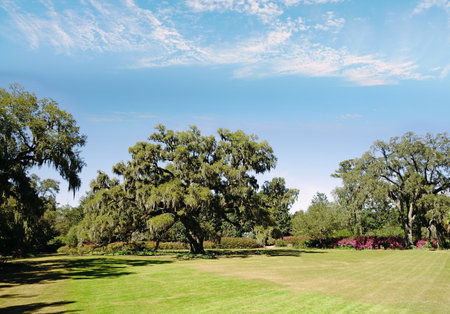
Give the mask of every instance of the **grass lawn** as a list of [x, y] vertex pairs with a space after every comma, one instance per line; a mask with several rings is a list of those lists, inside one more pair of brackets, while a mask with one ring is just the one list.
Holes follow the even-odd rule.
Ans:
[[12, 261], [0, 267], [0, 312], [17, 313], [44, 312], [49, 313], [74, 312], [112, 313], [221, 312], [301, 312], [316, 313], [333, 312], [444, 313], [450, 313], [450, 251], [396, 250], [392, 251], [310, 250], [269, 250], [267, 255], [244, 254], [208, 260], [180, 260], [170, 257], [80, 257], [52, 256]]

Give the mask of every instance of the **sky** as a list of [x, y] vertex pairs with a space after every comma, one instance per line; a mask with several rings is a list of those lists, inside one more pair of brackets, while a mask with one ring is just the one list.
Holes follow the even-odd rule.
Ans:
[[332, 191], [341, 181], [331, 177], [341, 161], [361, 156], [377, 140], [387, 140], [410, 131], [420, 134], [450, 132], [450, 0], [359, 1], [355, 0], [191, 0], [177, 1], [127, 0], [122, 1], [66, 0], [18, 1], [0, 0], [0, 88], [7, 88], [12, 83], [18, 83], [41, 98], [52, 98], [65, 110], [71, 113], [88, 139], [81, 155], [87, 164], [80, 175], [83, 184], [76, 194], [67, 191], [67, 185], [51, 168], [34, 169], [42, 177], [50, 177], [61, 181], [61, 190], [57, 197], [58, 203], [76, 206], [99, 169], [110, 174], [113, 165], [122, 160], [129, 160], [128, 148], [137, 142], [146, 140], [159, 122], [174, 130], [184, 130], [195, 124], [206, 135], [214, 134], [218, 128], [240, 129], [270, 143], [278, 159], [277, 168], [259, 178], [261, 183], [277, 176], [285, 177], [288, 187], [300, 189], [299, 199], [291, 211], [306, 210], [315, 192], [325, 192], [332, 200]]

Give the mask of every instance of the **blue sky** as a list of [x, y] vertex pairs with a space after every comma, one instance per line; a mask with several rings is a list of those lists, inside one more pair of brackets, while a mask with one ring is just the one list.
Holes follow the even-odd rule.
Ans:
[[[206, 134], [213, 134], [219, 127], [244, 130], [270, 142], [278, 158], [277, 168], [260, 179], [285, 176], [289, 187], [300, 189], [300, 197], [293, 210], [306, 209], [313, 195], [318, 191], [329, 194], [340, 181], [330, 177], [341, 161], [362, 155], [376, 139], [384, 140], [411, 131], [421, 134], [450, 131], [450, 0], [391, 1], [321, 0], [272, 0], [98, 1], [81, 0], [53, 1], [0, 1], [0, 86], [4, 88], [16, 81], [40, 97], [50, 97], [59, 102], [60, 107], [72, 113], [89, 140], [81, 153], [87, 164], [81, 175], [84, 184], [74, 199], [64, 183], [57, 201], [74, 205], [87, 189], [97, 170], [109, 171], [116, 162], [128, 159], [127, 149], [138, 141], [146, 139], [156, 124], [162, 123], [173, 129], [182, 130], [195, 124]], [[49, 169], [40, 169], [40, 176], [59, 178]]]

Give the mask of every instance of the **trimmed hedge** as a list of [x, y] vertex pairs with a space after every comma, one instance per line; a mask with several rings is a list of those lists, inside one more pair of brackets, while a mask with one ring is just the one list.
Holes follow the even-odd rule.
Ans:
[[405, 240], [401, 237], [367, 236], [358, 236], [356, 237], [346, 237], [322, 239], [323, 240], [312, 239], [304, 237], [285, 237], [277, 240], [274, 244], [278, 247], [282, 247], [291, 246], [295, 248], [340, 248], [363, 249], [404, 249]]
[[259, 248], [263, 247], [262, 245], [258, 244], [258, 243], [255, 239], [247, 238], [240, 238], [226, 237], [222, 237], [220, 243], [218, 243], [210, 241], [205, 241], [204, 244], [204, 248], [207, 249], [248, 249]]
[[[117, 242], [111, 243], [105, 246], [101, 246], [90, 242], [86, 242], [81, 246], [73, 248], [66, 246], [60, 247], [57, 252], [59, 253], [74, 255], [102, 254], [131, 255], [154, 254], [156, 246], [156, 241], [136, 241], [134, 242]], [[245, 238], [237, 238], [225, 237], [221, 239], [220, 243], [209, 241], [204, 241], [204, 249], [245, 249], [262, 248], [255, 239]], [[187, 243], [177, 242], [160, 242], [158, 249], [162, 251], [172, 251], [185, 250], [189, 249], [189, 245]]]
[[275, 246], [278, 247], [289, 247], [302, 248], [306, 248], [308, 247], [308, 243], [306, 243], [312, 240], [306, 237], [300, 237], [288, 236], [276, 240], [275, 242]]

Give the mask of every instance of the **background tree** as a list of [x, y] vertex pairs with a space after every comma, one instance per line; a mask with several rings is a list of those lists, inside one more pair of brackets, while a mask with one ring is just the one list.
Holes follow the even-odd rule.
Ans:
[[264, 203], [272, 214], [276, 223], [276, 228], [281, 232], [280, 236], [285, 236], [291, 234], [291, 216], [289, 211], [297, 199], [299, 190], [295, 189], [290, 189], [286, 187], [284, 178], [273, 178], [272, 181], [267, 181], [263, 184], [261, 193], [262, 193]]
[[425, 220], [427, 231], [427, 236], [430, 240], [433, 238], [438, 240], [438, 247], [445, 247], [449, 246], [446, 239], [450, 234], [450, 198], [448, 195], [440, 194], [436, 195], [432, 194], [429, 194], [422, 197], [419, 201], [425, 212]]
[[79, 129], [73, 117], [65, 111], [58, 108], [58, 104], [50, 99], [38, 99], [35, 95], [25, 91], [18, 85], [12, 85], [9, 91], [0, 88], [0, 228], [0, 254], [20, 253], [30, 248], [32, 242], [32, 230], [36, 228], [36, 223], [45, 211], [47, 200], [37, 188], [41, 186], [29, 174], [30, 169], [35, 166], [49, 165], [54, 167], [69, 184], [69, 189], [75, 191], [80, 185], [79, 173], [84, 165], [77, 149], [85, 144], [86, 137], [79, 134]]
[[224, 221], [234, 225], [242, 225], [250, 221], [253, 225], [267, 226], [274, 223], [270, 211], [264, 206], [255, 175], [269, 170], [275, 166], [276, 160], [272, 149], [266, 141], [258, 142], [256, 135], [248, 135], [241, 131], [232, 132], [225, 129], [218, 129], [218, 140], [213, 136], [203, 136], [195, 126], [186, 131], [176, 132], [159, 125], [156, 132], [151, 134], [148, 142], [139, 142], [129, 149], [131, 161], [118, 163], [112, 170], [121, 177], [121, 183], [102, 187], [98, 190], [91, 189], [93, 196], [88, 206], [110, 213], [115, 211], [107, 206], [118, 206], [119, 199], [130, 204], [121, 208], [129, 208], [137, 221], [146, 222], [146, 229], [159, 234], [178, 222], [182, 225], [192, 253], [204, 253], [203, 241], [208, 238], [212, 239], [220, 237]]
[[449, 155], [450, 151], [449, 140], [446, 134], [420, 136], [413, 133], [406, 133], [402, 138], [394, 137], [388, 142], [379, 141], [375, 142], [371, 149], [360, 158], [343, 162], [335, 175], [343, 180], [345, 190], [354, 196], [354, 205], [357, 209], [360, 205], [358, 193], [354, 193], [354, 187], [360, 188], [361, 193], [366, 194], [369, 199], [381, 202], [387, 199], [396, 211], [402, 225], [408, 247], [414, 243], [414, 238], [421, 238], [420, 229], [435, 220], [426, 219], [428, 213], [431, 209], [423, 199], [429, 196], [443, 195], [449, 192], [450, 187], [449, 172], [450, 160]]
[[306, 212], [300, 211], [296, 212], [292, 220], [293, 230], [294, 235], [299, 236], [306, 236], [319, 241], [322, 242], [326, 239], [331, 237], [342, 228], [343, 223], [341, 214], [335, 204], [329, 202], [325, 194], [321, 193], [317, 193], [312, 199], [311, 204]]
[[352, 178], [357, 173], [348, 173], [348, 161], [341, 163], [340, 173], [345, 172], [347, 176], [344, 186], [336, 188], [333, 193], [336, 200], [336, 204], [342, 211], [346, 219], [346, 228], [351, 231], [353, 235], [379, 235], [401, 236], [403, 231], [399, 222], [398, 214], [386, 195], [377, 199], [372, 198], [367, 186]]

